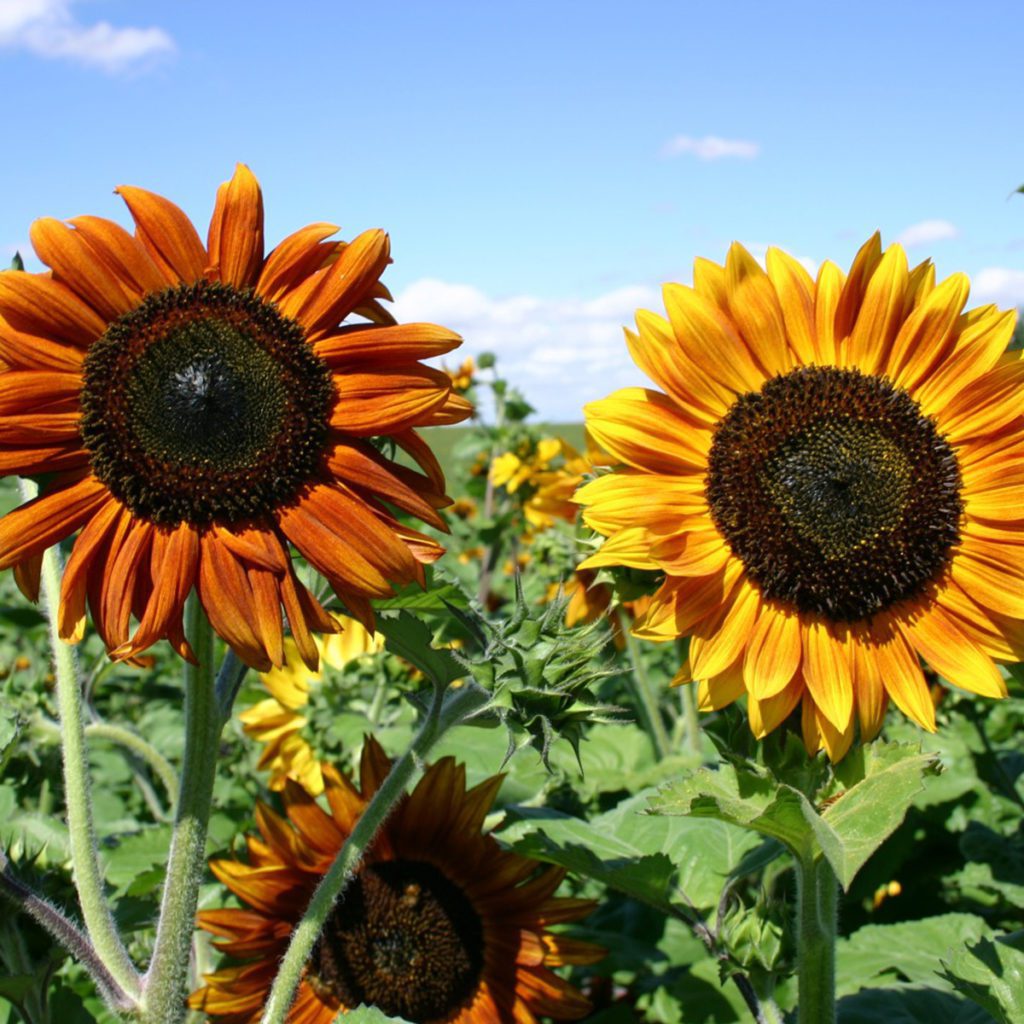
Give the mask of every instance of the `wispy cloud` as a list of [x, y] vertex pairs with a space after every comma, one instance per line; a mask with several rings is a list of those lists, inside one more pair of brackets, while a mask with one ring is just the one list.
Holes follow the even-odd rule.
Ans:
[[496, 352], [503, 375], [522, 390], [541, 418], [558, 422], [581, 421], [583, 405], [621, 387], [651, 384], [631, 362], [623, 336], [623, 325], [633, 326], [636, 308], [661, 308], [658, 290], [642, 286], [622, 287], [590, 300], [572, 298], [546, 299], [528, 295], [494, 298], [469, 285], [426, 279], [413, 283], [397, 296], [394, 311], [400, 322], [425, 321], [441, 323], [463, 334], [465, 353]]
[[686, 154], [690, 154], [703, 161], [711, 161], [726, 158], [754, 159], [760, 152], [760, 145], [749, 140], [727, 139], [716, 136], [705, 136], [698, 138], [686, 135], [677, 135], [664, 144], [661, 151], [662, 157], [672, 157]]
[[971, 299], [973, 303], [994, 303], [1002, 307], [1024, 306], [1024, 270], [996, 267], [988, 267], [972, 275]]
[[957, 238], [960, 232], [956, 226], [949, 221], [938, 219], [931, 219], [916, 223], [907, 227], [896, 237], [895, 241], [905, 246], [910, 247]]
[[159, 56], [174, 53], [175, 45], [171, 37], [161, 28], [116, 27], [103, 20], [87, 26], [77, 21], [71, 11], [72, 0], [0, 0], [0, 47], [25, 50], [43, 58], [65, 59], [113, 73], [123, 71]]

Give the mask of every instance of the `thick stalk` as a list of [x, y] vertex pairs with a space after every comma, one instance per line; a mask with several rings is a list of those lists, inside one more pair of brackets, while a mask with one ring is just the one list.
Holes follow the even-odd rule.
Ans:
[[470, 687], [450, 692], [448, 701], [444, 701], [444, 691], [438, 686], [429, 712], [411, 746], [395, 763], [364, 811], [313, 895], [304, 915], [294, 931], [287, 951], [281, 962], [261, 1019], [261, 1024], [284, 1024], [314, 945], [336, 901], [357, 868], [362, 855], [409, 785], [423, 771], [423, 759], [446, 731], [464, 718], [465, 713], [479, 707], [479, 700]]
[[627, 677], [627, 683], [634, 699], [641, 726], [647, 734], [657, 758], [661, 761], [671, 753], [671, 742], [662, 717], [660, 709], [650, 687], [638, 642], [631, 632], [628, 622], [619, 608], [614, 613], [621, 633], [625, 640], [631, 671]]
[[[61, 569], [58, 549], [52, 547], [42, 555], [41, 595], [49, 623], [62, 741], [64, 783], [70, 850], [74, 880], [88, 936], [100, 961], [121, 990], [133, 1001], [140, 993], [140, 978], [119, 935], [104, 889], [104, 877], [99, 860], [91, 797], [91, 787], [79, 676], [74, 648], [62, 640], [58, 633]], [[30, 500], [38, 495], [38, 486], [32, 481], [22, 479], [20, 483], [23, 498]]]
[[837, 927], [838, 883], [834, 872], [824, 855], [815, 859], [795, 858], [797, 873], [797, 920], [798, 1024], [834, 1024], [836, 1017], [835, 982], [835, 951]]
[[187, 605], [189, 633], [199, 665], [185, 664], [185, 745], [180, 798], [177, 806], [155, 944], [149, 969], [144, 981], [142, 1021], [146, 1024], [178, 1024], [186, 1018], [190, 959], [199, 886], [205, 870], [205, 847], [220, 736], [224, 721], [217, 704], [213, 664], [214, 648], [212, 628], [198, 601], [193, 597]]

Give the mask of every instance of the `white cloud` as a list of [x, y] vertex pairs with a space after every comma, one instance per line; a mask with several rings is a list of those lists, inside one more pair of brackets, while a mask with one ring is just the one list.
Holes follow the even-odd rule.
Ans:
[[671, 157], [683, 154], [691, 154], [703, 161], [711, 161], [731, 157], [750, 160], [758, 156], [760, 152], [759, 144], [745, 140], [727, 139], [715, 136], [706, 136], [699, 138], [683, 135], [677, 135], [664, 144], [661, 152], [663, 157]]
[[622, 326], [634, 326], [634, 312], [639, 308], [660, 309], [661, 299], [657, 289], [641, 286], [622, 287], [593, 299], [542, 299], [528, 294], [495, 299], [471, 286], [425, 278], [410, 285], [396, 297], [394, 312], [400, 322], [423, 321], [440, 323], [462, 334], [465, 345], [447, 360], [455, 365], [464, 355], [490, 351], [497, 355], [500, 374], [521, 390], [542, 419], [557, 422], [579, 422], [582, 418], [582, 406], [623, 386], [653, 386], [633, 364], [625, 344]]
[[931, 219], [916, 223], [906, 228], [896, 237], [895, 241], [907, 247], [911, 247], [938, 241], [953, 239], [959, 237], [959, 231], [955, 225], [948, 221], [937, 219]]
[[170, 36], [160, 28], [115, 27], [105, 21], [86, 26], [77, 22], [71, 12], [72, 0], [0, 0], [0, 47], [25, 50], [45, 58], [66, 59], [110, 72], [122, 71], [147, 59], [174, 52], [175, 46]]
[[995, 267], [989, 267], [981, 270], [972, 276], [971, 298], [973, 303], [994, 303], [1004, 308], [1024, 305], [1024, 270]]

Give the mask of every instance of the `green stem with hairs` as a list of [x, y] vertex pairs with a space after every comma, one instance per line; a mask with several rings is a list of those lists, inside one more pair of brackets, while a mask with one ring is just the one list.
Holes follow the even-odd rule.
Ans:
[[834, 871], [826, 858], [794, 857], [797, 880], [797, 926], [798, 1024], [834, 1024], [836, 1017], [835, 979], [835, 953], [837, 930], [838, 882]]
[[198, 600], [193, 596], [187, 604], [188, 632], [199, 664], [185, 663], [185, 744], [180, 798], [177, 805], [155, 943], [149, 970], [144, 980], [142, 1021], [146, 1024], [178, 1024], [185, 1019], [194, 924], [199, 888], [206, 867], [205, 847], [220, 736], [225, 719], [217, 700], [213, 665], [214, 637], [212, 628]]
[[361, 857], [410, 784], [423, 770], [423, 759], [442, 736], [451, 728], [479, 709], [481, 704], [479, 692], [472, 686], [449, 691], [446, 699], [443, 687], [435, 686], [434, 698], [424, 721], [410, 747], [393, 765], [389, 773], [366, 807], [332, 864], [315, 891], [303, 917], [293, 932], [289, 946], [281, 962], [261, 1019], [261, 1024], [284, 1024], [316, 941], [336, 902], [359, 865]]
[[[74, 880], [88, 936], [100, 962], [129, 1000], [137, 1001], [141, 988], [141, 979], [122, 942], [105, 894], [103, 873], [99, 859], [92, 805], [91, 788], [80, 682], [74, 648], [62, 640], [58, 633], [61, 567], [58, 549], [50, 548], [42, 555], [41, 594], [49, 624], [62, 740], [64, 782], [70, 850]], [[33, 480], [21, 479], [19, 488], [26, 501], [38, 497], [38, 486]]]
[[660, 708], [651, 690], [638, 641], [632, 634], [628, 622], [619, 607], [614, 612], [621, 633], [624, 638], [631, 668], [627, 683], [634, 698], [641, 725], [647, 734], [657, 758], [661, 760], [669, 756], [672, 748], [670, 739], [663, 720]]

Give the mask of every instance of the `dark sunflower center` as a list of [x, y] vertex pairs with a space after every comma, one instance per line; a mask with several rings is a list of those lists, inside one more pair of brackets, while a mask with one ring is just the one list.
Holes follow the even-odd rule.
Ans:
[[416, 861], [389, 861], [367, 865], [355, 876], [324, 928], [311, 956], [308, 977], [314, 989], [347, 1007], [372, 1004], [387, 1015], [400, 1017], [416, 1024], [445, 1018], [470, 998], [478, 985], [484, 962], [482, 921], [463, 892], [432, 864]]
[[706, 492], [714, 522], [765, 597], [790, 603], [803, 612], [818, 613], [838, 622], [866, 619], [898, 601], [915, 596], [948, 565], [951, 549], [959, 540], [961, 478], [954, 451], [915, 401], [887, 380], [851, 369], [809, 366], [769, 380], [759, 392], [740, 396], [717, 426], [710, 453]]
[[81, 433], [96, 475], [134, 513], [159, 524], [234, 522], [259, 516], [290, 500], [317, 473], [324, 451], [333, 392], [329, 371], [306, 341], [302, 327], [253, 294], [221, 284], [201, 282], [150, 295], [137, 309], [117, 319], [90, 349], [85, 361]]

